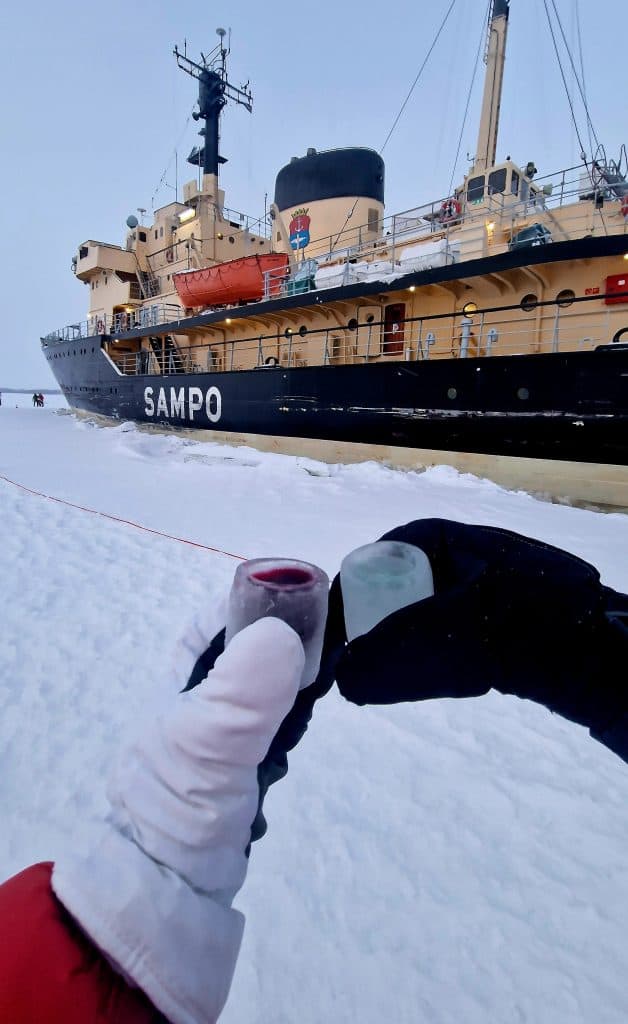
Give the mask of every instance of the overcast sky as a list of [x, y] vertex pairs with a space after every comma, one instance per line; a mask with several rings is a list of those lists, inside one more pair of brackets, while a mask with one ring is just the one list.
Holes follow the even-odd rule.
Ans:
[[[121, 244], [126, 217], [138, 207], [156, 208], [174, 199], [174, 149], [179, 146], [179, 187], [195, 173], [184, 161], [196, 141], [197, 126], [188, 118], [196, 98], [195, 83], [176, 67], [171, 48], [187, 38], [190, 55], [213, 48], [217, 26], [232, 28], [231, 78], [238, 84], [250, 79], [254, 97], [253, 115], [232, 105], [224, 115], [221, 150], [229, 161], [221, 174], [229, 207], [257, 215], [264, 211], [264, 193], [272, 197], [276, 173], [291, 157], [307, 150], [357, 144], [380, 149], [448, 6], [450, 0], [320, 0], [315, 4], [244, 0], [211, 4], [203, 0], [106, 0], [97, 4], [71, 0], [31, 0], [29, 4], [7, 3], [0, 18], [3, 53], [0, 64], [1, 108], [4, 311], [0, 342], [0, 386], [49, 387], [54, 381], [40, 350], [39, 336], [85, 316], [88, 290], [72, 274], [69, 263], [79, 244], [89, 237]], [[387, 213], [394, 213], [443, 196], [447, 192], [486, 7], [486, 0], [457, 0], [453, 15], [385, 151]], [[509, 155], [521, 164], [533, 159], [542, 174], [578, 163], [579, 149], [547, 27], [543, 0], [512, 0], [498, 157]], [[594, 128], [614, 157], [627, 134], [625, 67], [626, 0], [579, 0], [586, 85]], [[479, 66], [456, 176], [459, 181], [467, 168], [466, 154], [475, 150], [483, 65]], [[577, 56], [576, 0], [556, 0], [566, 33]], [[166, 183], [157, 189], [167, 167]]]

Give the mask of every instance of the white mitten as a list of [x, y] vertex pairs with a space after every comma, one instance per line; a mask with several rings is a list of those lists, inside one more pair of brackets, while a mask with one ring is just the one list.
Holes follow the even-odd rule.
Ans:
[[230, 903], [245, 879], [250, 828], [258, 807], [257, 765], [262, 761], [277, 730], [294, 701], [305, 662], [301, 640], [291, 628], [278, 619], [266, 618], [254, 623], [235, 637], [203, 684], [177, 697], [170, 712], [162, 712], [122, 755], [107, 787], [113, 811], [97, 831], [88, 854], [69, 856], [55, 865], [52, 883], [57, 896], [116, 967], [147, 994], [156, 1007], [175, 1024], [210, 1024], [217, 1019], [226, 1001], [242, 937], [244, 918]]

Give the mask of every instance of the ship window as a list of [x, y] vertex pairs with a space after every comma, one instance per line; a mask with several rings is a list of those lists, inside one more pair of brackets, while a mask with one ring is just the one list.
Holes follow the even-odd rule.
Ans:
[[276, 235], [276, 241], [281, 241], [281, 233], [278, 231]]
[[519, 187], [519, 174], [513, 170], [511, 180], [511, 195], [518, 195]]
[[507, 172], [506, 168], [502, 168], [491, 173], [488, 179], [488, 186], [489, 194], [504, 193], [506, 186], [506, 180]]
[[521, 301], [520, 306], [523, 311], [528, 312], [533, 311], [537, 307], [538, 303], [538, 297], [532, 293], [527, 293]]
[[379, 229], [379, 213], [378, 209], [374, 208], [369, 208], [367, 216], [367, 223], [368, 231], [377, 233]]
[[163, 237], [164, 230], [162, 225], [159, 231], [160, 237]]
[[86, 258], [88, 255], [89, 250], [87, 246], [84, 246], [79, 248], [79, 258], [82, 259]]
[[529, 390], [525, 387], [520, 387], [517, 391], [517, 397], [521, 400], [527, 400], [529, 397]]
[[157, 239], [158, 237], [158, 231], [159, 230], [155, 229], [154, 234], [154, 238]]
[[235, 239], [233, 236], [229, 236], [229, 240], [228, 238], [230, 244], [234, 244], [235, 243]]
[[447, 393], [447, 397], [451, 400], [455, 399], [456, 398], [458, 393], [456, 388], [454, 387], [449, 387]]
[[573, 290], [569, 289], [565, 289], [560, 291], [556, 297], [556, 302], [558, 306], [562, 307], [566, 307], [570, 306], [573, 302], [575, 298], [575, 294]]
[[92, 281], [91, 284], [91, 288], [93, 291], [94, 287], [94, 281]]
[[301, 337], [303, 337], [308, 333], [308, 329], [306, 325], [301, 325], [298, 332]]
[[142, 242], [146, 242], [147, 238], [146, 233], [140, 230], [139, 235], [139, 240]]
[[482, 201], [484, 194], [484, 190], [485, 180], [484, 175], [469, 179], [467, 191], [467, 200], [470, 202]]
[[358, 326], [358, 320], [355, 318], [351, 318], [348, 322], [347, 326], [349, 330], [353, 332], [357, 330]]

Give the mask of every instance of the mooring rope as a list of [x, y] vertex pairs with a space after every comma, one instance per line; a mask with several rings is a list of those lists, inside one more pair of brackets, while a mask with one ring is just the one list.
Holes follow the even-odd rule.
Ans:
[[137, 522], [84, 506], [63, 499], [34, 489], [0, 474], [0, 480], [30, 494], [43, 498], [80, 511], [90, 513], [115, 522], [167, 539], [212, 552], [221, 554], [244, 562], [245, 557], [219, 548], [166, 533], [159, 530], [147, 527]]

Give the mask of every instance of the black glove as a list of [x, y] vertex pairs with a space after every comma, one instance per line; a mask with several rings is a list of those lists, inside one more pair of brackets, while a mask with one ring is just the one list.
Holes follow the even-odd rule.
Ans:
[[[509, 531], [483, 526], [470, 526], [446, 520], [424, 518], [393, 530], [380, 539], [403, 541], [420, 547], [429, 557], [434, 577], [435, 595], [392, 614], [365, 635], [327, 656], [336, 666], [336, 678], [341, 694], [356, 704], [383, 704], [442, 697], [468, 697], [484, 694], [491, 688], [533, 700], [590, 729], [592, 734], [628, 761], [628, 597], [602, 585], [596, 568], [563, 550]], [[336, 578], [330, 600], [335, 621], [342, 617], [342, 600]]]

